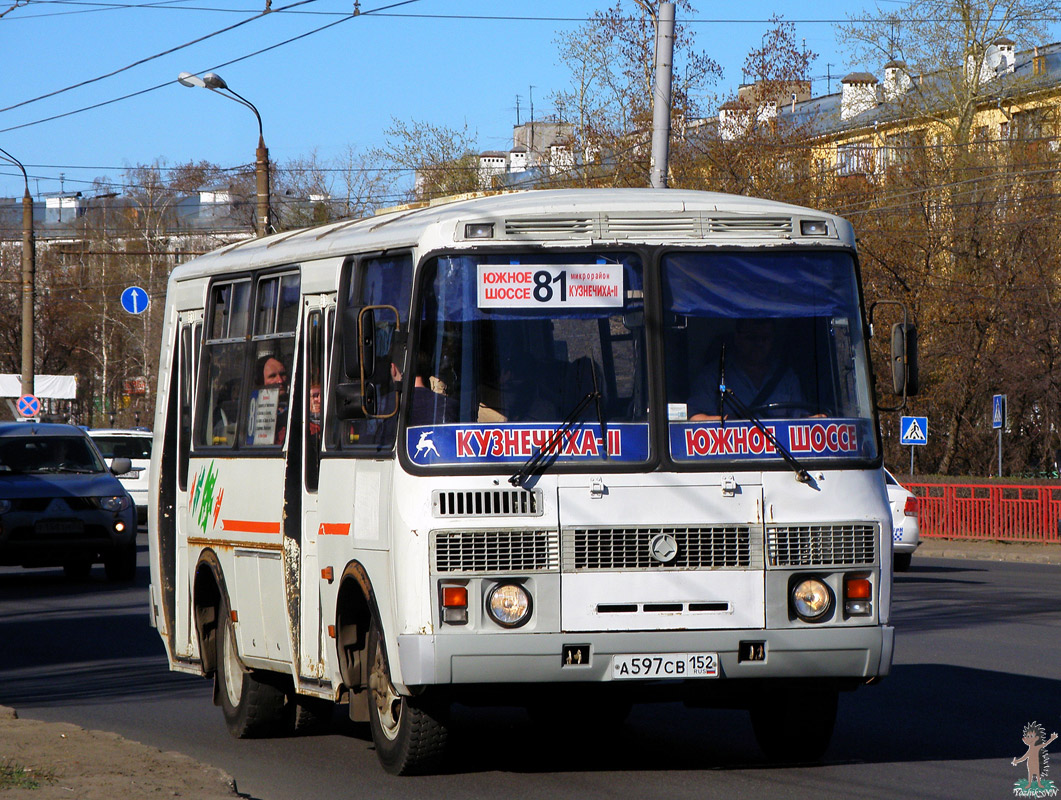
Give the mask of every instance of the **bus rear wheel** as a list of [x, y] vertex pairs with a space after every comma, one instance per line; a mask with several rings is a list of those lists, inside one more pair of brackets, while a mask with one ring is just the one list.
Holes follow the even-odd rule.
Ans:
[[375, 622], [370, 629], [368, 642], [370, 663], [368, 682], [369, 696], [369, 720], [372, 737], [381, 764], [388, 772], [398, 775], [424, 774], [437, 770], [445, 752], [449, 731], [444, 719], [448, 710], [444, 703], [432, 702], [428, 696], [412, 697], [400, 695], [392, 684], [381, 632]]
[[238, 658], [235, 629], [227, 603], [221, 605], [221, 615], [217, 637], [217, 666], [218, 698], [229, 732], [237, 738], [258, 738], [270, 736], [283, 732], [285, 717], [285, 702], [287, 697], [280, 680], [270, 680], [268, 673], [255, 672], [247, 669]]

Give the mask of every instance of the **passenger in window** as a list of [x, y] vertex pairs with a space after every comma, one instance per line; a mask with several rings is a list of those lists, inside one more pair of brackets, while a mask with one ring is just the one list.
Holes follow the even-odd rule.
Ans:
[[286, 368], [282, 361], [271, 355], [266, 355], [259, 358], [258, 363], [259, 369], [258, 374], [260, 377], [260, 386], [266, 387], [273, 386], [279, 386], [286, 389], [288, 377]]
[[319, 436], [321, 432], [322, 418], [322, 410], [321, 387], [317, 381], [310, 385], [309, 396], [308, 431], [311, 436]]
[[249, 419], [248, 444], [259, 445], [282, 444], [286, 436], [286, 422], [288, 406], [288, 372], [285, 364], [273, 354], [264, 354], [259, 357], [256, 363], [255, 383], [257, 387], [252, 394]]
[[559, 376], [555, 372], [551, 375], [544, 362], [529, 355], [520, 356], [510, 355], [501, 358], [496, 386], [489, 379], [481, 389], [481, 400], [478, 416], [478, 422], [538, 422], [553, 421], [559, 418], [559, 411], [555, 396], [550, 400], [548, 393], [550, 387], [556, 390], [561, 389], [556, 384]]
[[[438, 424], [457, 421], [458, 413], [457, 403], [445, 394], [445, 384], [431, 374], [432, 361], [429, 353], [421, 352], [417, 360], [417, 368], [410, 400], [411, 406], [409, 421], [410, 426]], [[400, 385], [403, 377], [398, 365], [391, 363], [391, 376], [396, 386]]]
[[741, 319], [736, 322], [733, 339], [726, 346], [724, 361], [720, 349], [716, 348], [697, 378], [693, 392], [688, 402], [688, 419], [715, 421], [743, 416], [728, 399], [720, 407], [719, 385], [724, 376], [725, 385], [753, 415], [771, 418], [806, 417], [813, 414], [803, 396], [799, 381], [781, 350], [778, 325], [774, 319]]

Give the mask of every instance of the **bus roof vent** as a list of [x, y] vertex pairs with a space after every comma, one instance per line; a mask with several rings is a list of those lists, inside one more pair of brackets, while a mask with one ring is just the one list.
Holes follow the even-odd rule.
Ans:
[[547, 217], [524, 217], [505, 219], [504, 234], [510, 238], [556, 239], [589, 237], [594, 235], [594, 218], [585, 216], [578, 217], [551, 216]]
[[602, 227], [603, 238], [650, 237], [683, 238], [701, 238], [700, 222], [697, 216], [689, 215], [676, 216], [605, 217]]
[[472, 517], [537, 517], [543, 514], [541, 489], [537, 489], [530, 491], [522, 489], [489, 489], [460, 491], [435, 490], [432, 494], [432, 513], [437, 518]]
[[778, 236], [791, 235], [793, 231], [793, 222], [790, 216], [742, 216], [740, 217], [708, 217], [705, 221], [705, 227], [709, 235], [728, 235], [753, 236], [757, 234], [774, 235]]

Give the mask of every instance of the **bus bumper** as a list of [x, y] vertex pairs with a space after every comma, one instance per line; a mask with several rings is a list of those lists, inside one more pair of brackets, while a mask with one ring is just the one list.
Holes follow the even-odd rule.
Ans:
[[[784, 630], [670, 631], [627, 633], [535, 633], [416, 635], [398, 635], [401, 682], [405, 687], [447, 684], [611, 682], [612, 655], [626, 654], [713, 653], [719, 657], [719, 679], [806, 678], [844, 678], [865, 681], [886, 676], [890, 670], [895, 632], [892, 626], [853, 627], [815, 628]], [[564, 653], [573, 646], [589, 654], [582, 663], [565, 663]], [[749, 658], [750, 652], [762, 657]]]

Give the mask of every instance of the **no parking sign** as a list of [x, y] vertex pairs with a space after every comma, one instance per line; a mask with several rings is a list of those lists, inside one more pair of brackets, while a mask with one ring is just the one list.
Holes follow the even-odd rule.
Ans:
[[27, 394], [20, 397], [17, 402], [17, 409], [19, 414], [24, 418], [38, 417], [41, 406], [39, 398], [31, 394]]

